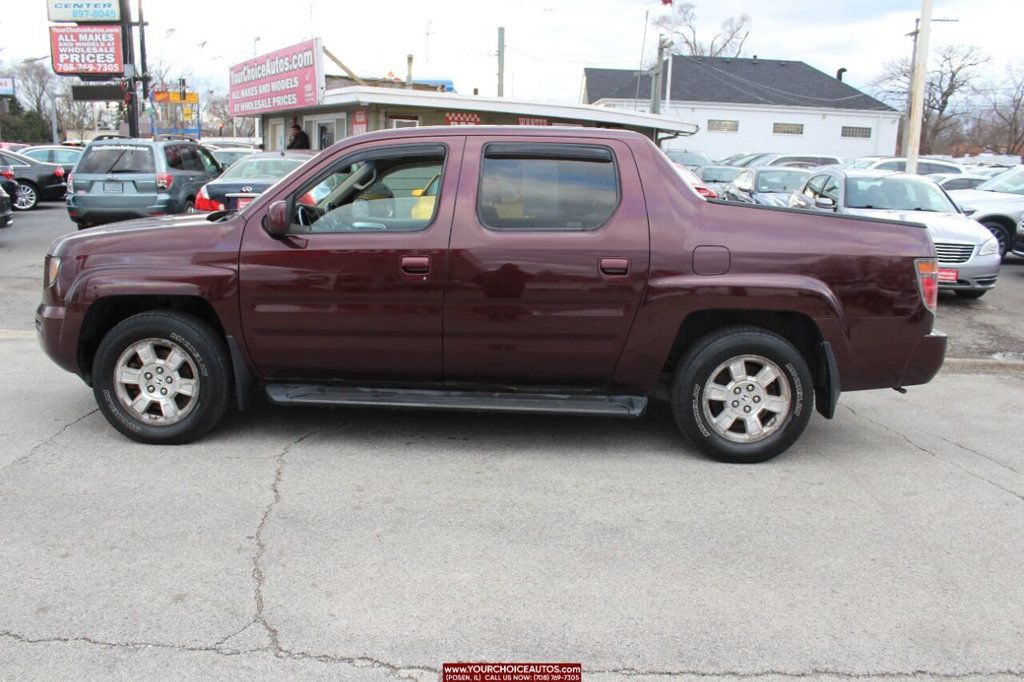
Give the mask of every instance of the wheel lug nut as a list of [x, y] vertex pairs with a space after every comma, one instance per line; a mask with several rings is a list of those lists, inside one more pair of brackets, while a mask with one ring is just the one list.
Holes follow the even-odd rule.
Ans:
[[739, 402], [737, 401], [733, 401], [732, 403], [732, 407], [735, 408], [739, 407]]
[[750, 406], [746, 406], [743, 408], [745, 413], [749, 413], [751, 412], [751, 408]]
[[147, 390], [152, 393], [155, 389], [154, 390], [154, 386], [151, 385], [147, 387]]
[[748, 392], [749, 391], [753, 391], [754, 390], [754, 386], [753, 384], [749, 384], [747, 387]]
[[144, 377], [148, 380], [150, 380], [154, 377], [153, 376], [152, 374], [147, 372]]
[[168, 377], [167, 376], [166, 381], [168, 384], [173, 383], [173, 379], [172, 377]]
[[157, 368], [157, 370], [156, 370], [158, 374], [163, 374], [163, 368]]
[[756, 395], [753, 399], [753, 402], [757, 403], [761, 402], [761, 398], [757, 396]]
[[740, 394], [741, 393], [741, 389], [738, 387], [737, 386], [734, 390], [735, 395], [736, 394]]
[[161, 388], [160, 394], [166, 396], [168, 392], [166, 388], [162, 389]]

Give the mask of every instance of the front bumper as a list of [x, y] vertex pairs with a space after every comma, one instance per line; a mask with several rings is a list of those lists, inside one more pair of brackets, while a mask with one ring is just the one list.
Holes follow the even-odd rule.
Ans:
[[44, 304], [40, 304], [37, 309], [35, 317], [35, 324], [40, 344], [46, 354], [59, 366], [65, 370], [77, 374], [81, 373], [77, 360], [77, 346], [73, 343], [68, 343], [65, 337], [65, 328], [66, 308], [62, 306], [51, 306]]
[[997, 253], [985, 256], [974, 256], [965, 263], [946, 263], [939, 261], [939, 269], [952, 269], [957, 271], [957, 279], [956, 283], [939, 281], [939, 289], [944, 290], [987, 290], [995, 287], [1001, 263], [1001, 258]]
[[921, 338], [907, 362], [900, 385], [905, 386], [918, 385], [928, 383], [938, 372], [943, 364], [947, 346], [947, 336], [942, 332], [934, 331]]

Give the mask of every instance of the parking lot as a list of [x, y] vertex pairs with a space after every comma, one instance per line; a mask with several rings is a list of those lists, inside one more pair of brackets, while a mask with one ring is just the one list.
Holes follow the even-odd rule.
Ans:
[[951, 334], [948, 365], [936, 380], [901, 396], [892, 390], [844, 394], [834, 421], [814, 416], [803, 439], [783, 456], [755, 467], [716, 464], [687, 447], [663, 405], [636, 421], [448, 413], [286, 409], [259, 404], [191, 447], [150, 447], [130, 442], [108, 427], [85, 384], [50, 363], [39, 348], [32, 325], [46, 246], [72, 227], [61, 204], [45, 204], [0, 233], [0, 440], [0, 678], [261, 678], [436, 679], [444, 661], [580, 661], [587, 679], [939, 677], [1006, 679], [1024, 677], [1024, 449], [1020, 445], [1024, 358], [1024, 259], [1005, 262], [997, 289], [975, 302], [942, 295], [937, 326]]

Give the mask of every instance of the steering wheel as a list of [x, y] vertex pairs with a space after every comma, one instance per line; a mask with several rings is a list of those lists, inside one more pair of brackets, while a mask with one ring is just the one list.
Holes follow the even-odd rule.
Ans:
[[299, 225], [309, 227], [322, 217], [323, 213], [316, 207], [300, 203], [296, 205], [296, 219]]

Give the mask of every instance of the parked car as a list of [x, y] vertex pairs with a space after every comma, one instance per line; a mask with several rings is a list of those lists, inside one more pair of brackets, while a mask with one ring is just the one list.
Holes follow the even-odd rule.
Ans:
[[273, 152], [251, 153], [227, 169], [222, 175], [203, 186], [196, 197], [195, 206], [196, 211], [203, 212], [226, 210], [241, 210], [266, 189], [313, 157], [317, 152], [306, 150], [287, 150]]
[[938, 260], [938, 287], [954, 291], [961, 297], [978, 298], [995, 287], [1001, 260], [998, 242], [985, 227], [962, 213], [945, 192], [932, 181], [915, 175], [878, 171], [833, 169], [813, 175], [791, 198], [790, 207], [823, 210], [841, 214], [921, 223], [926, 225], [933, 239]]
[[939, 173], [925, 176], [937, 183], [941, 187], [947, 191], [958, 189], [973, 189], [988, 179], [987, 177], [973, 174], [957, 174]]
[[0, 188], [2, 188], [12, 201], [12, 206], [16, 198], [18, 190], [18, 185], [14, 171], [12, 167], [8, 165], [0, 165]]
[[998, 240], [1000, 253], [1004, 255], [1010, 250], [1018, 226], [1024, 216], [1024, 165], [995, 176], [972, 190], [956, 190], [949, 192], [952, 199], [971, 217], [987, 227]]
[[218, 148], [209, 150], [225, 170], [232, 166], [236, 162], [254, 153], [254, 150], [246, 148]]
[[1, 185], [0, 188], [0, 228], [4, 228], [8, 227], [12, 224], [13, 216], [13, 206], [10, 196]]
[[801, 168], [808, 169], [828, 165], [838, 165], [841, 161], [840, 157], [825, 155], [799, 154], [761, 154], [742, 163], [743, 167], [760, 166], [777, 166]]
[[672, 162], [676, 171], [691, 188], [699, 195], [705, 199], [715, 199], [719, 198], [717, 192], [706, 185], [703, 182], [695, 173], [685, 166], [677, 162]]
[[84, 151], [81, 147], [76, 147], [56, 145], [44, 145], [28, 147], [19, 151], [20, 155], [42, 162], [74, 166], [81, 157]]
[[[859, 158], [842, 166], [848, 169], [855, 170], [875, 170], [897, 172], [906, 172], [906, 157], [890, 157], [870, 156]], [[955, 163], [939, 159], [924, 157], [918, 160], [916, 174], [921, 175], [929, 175], [941, 173], [946, 174], [962, 174], [966, 172], [964, 167]]]
[[695, 171], [698, 177], [711, 189], [716, 192], [719, 196], [723, 196], [727, 187], [736, 177], [740, 173], [742, 169], [732, 166], [720, 165], [702, 167]]
[[692, 150], [672, 149], [667, 149], [665, 152], [669, 159], [686, 167], [691, 170], [706, 165], [710, 165], [714, 162], [708, 155], [702, 152]]
[[24, 143], [10, 142], [0, 142], [0, 150], [5, 150], [9, 151], [16, 152], [29, 146], [29, 145]]
[[113, 137], [94, 141], [88, 145], [69, 182], [67, 204], [68, 215], [80, 228], [134, 218], [194, 212], [196, 197], [201, 187], [221, 174], [221, 166], [209, 151], [193, 141], [174, 139], [148, 140]]
[[967, 169], [970, 174], [988, 178], [992, 178], [1017, 167], [993, 166], [978, 166]]
[[18, 187], [14, 199], [14, 207], [18, 210], [31, 210], [37, 207], [40, 201], [54, 201], [63, 199], [67, 190], [66, 177], [73, 167], [73, 164], [60, 165], [40, 162], [13, 152], [0, 151], [0, 164], [12, 167]]
[[[834, 414], [840, 390], [904, 387], [931, 381], [945, 358], [946, 336], [933, 331], [937, 269], [929, 233], [916, 224], [708, 201], [696, 195], [649, 139], [635, 132], [599, 129], [481, 127], [477, 129], [407, 128], [369, 133], [339, 142], [265, 192], [240, 212], [145, 220], [65, 236], [52, 243], [44, 262], [44, 287], [35, 320], [43, 348], [58, 365], [85, 378], [110, 424], [127, 437], [146, 443], [182, 443], [200, 438], [220, 421], [232, 403], [243, 408], [256, 385], [276, 404], [304, 406], [380, 406], [638, 417], [666, 385], [676, 423], [697, 448], [723, 461], [759, 462], [783, 452], [801, 435], [815, 406], [827, 418]], [[430, 217], [412, 218], [415, 192], [440, 173], [440, 188]]]
[[733, 154], [722, 158], [715, 161], [714, 164], [718, 166], [733, 166], [738, 161], [750, 155], [745, 153], [740, 153], [736, 154]]
[[793, 191], [799, 189], [810, 175], [809, 171], [795, 168], [763, 167], [743, 169], [727, 187], [723, 195], [725, 200], [771, 206], [789, 206], [789, 197]]

